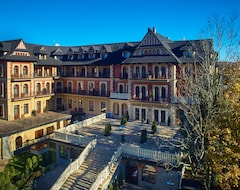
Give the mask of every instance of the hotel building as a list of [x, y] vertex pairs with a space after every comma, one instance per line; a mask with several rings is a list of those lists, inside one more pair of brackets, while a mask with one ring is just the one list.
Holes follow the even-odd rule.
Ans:
[[[0, 158], [8, 157], [18, 149], [28, 144], [51, 134], [56, 130], [69, 124], [71, 118], [79, 120], [82, 115], [87, 114], [95, 115], [104, 112], [109, 116], [120, 118], [124, 115], [129, 115], [130, 120], [141, 120], [145, 122], [157, 121], [161, 125], [174, 126], [179, 124], [179, 113], [177, 97], [179, 93], [178, 80], [187, 72], [189, 64], [203, 61], [202, 40], [189, 40], [173, 41], [168, 38], [157, 33], [156, 28], [149, 29], [140, 42], [132, 42], [77, 46], [50, 46], [26, 43], [21, 39], [0, 42], [0, 126]], [[9, 153], [2, 153], [6, 146], [10, 146]], [[38, 122], [41, 118], [46, 118], [44, 123]], [[210, 44], [211, 40], [203, 40]]]

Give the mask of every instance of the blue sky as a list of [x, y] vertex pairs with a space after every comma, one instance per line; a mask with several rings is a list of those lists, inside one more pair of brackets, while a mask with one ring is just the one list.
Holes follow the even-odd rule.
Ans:
[[79, 45], [121, 42], [140, 41], [146, 33], [148, 27], [152, 28], [154, 25], [157, 29], [157, 32], [168, 37], [173, 40], [187, 39], [195, 39], [199, 38], [200, 30], [203, 29], [207, 22], [207, 18], [215, 13], [221, 16], [234, 12], [239, 12], [240, 8], [240, 1], [238, 0], [151, 0], [54, 0], [5, 0], [0, 3], [1, 9], [1, 17], [0, 40], [9, 40], [22, 38], [26, 42], [47, 45], [53, 45], [57, 43], [64, 46], [73, 45]]

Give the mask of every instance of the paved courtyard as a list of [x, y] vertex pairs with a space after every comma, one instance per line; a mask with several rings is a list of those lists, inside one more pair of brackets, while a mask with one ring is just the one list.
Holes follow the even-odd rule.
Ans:
[[[140, 146], [140, 147], [155, 150], [157, 150], [157, 145], [153, 138], [148, 138], [147, 142], [140, 144], [140, 140], [141, 130], [146, 129], [150, 132], [151, 130], [151, 124], [144, 124], [139, 121], [127, 122], [126, 129], [120, 129], [120, 119], [111, 119], [107, 118], [107, 119], [102, 120], [89, 126], [83, 127], [78, 130], [79, 134], [85, 135], [94, 134], [99, 142], [106, 141], [110, 143], [113, 143], [120, 146], [121, 142], [121, 137], [124, 133], [125, 139], [125, 143], [128, 143]], [[42, 176], [35, 182], [34, 186], [35, 184], [36, 189], [42, 190], [47, 189], [52, 186], [57, 179], [56, 177], [60, 176], [60, 172], [64, 170], [63, 166], [55, 166], [52, 170], [48, 172], [43, 176]], [[172, 138], [177, 134], [179, 128], [166, 126], [157, 126], [157, 133], [152, 136], [160, 136]], [[112, 134], [109, 136], [104, 136], [104, 129], [106, 123], [110, 123], [112, 126]], [[144, 190], [144, 188], [137, 187], [127, 183], [125, 183], [122, 189], [125, 190], [135, 189]], [[57, 170], [58, 175], [55, 174]]]

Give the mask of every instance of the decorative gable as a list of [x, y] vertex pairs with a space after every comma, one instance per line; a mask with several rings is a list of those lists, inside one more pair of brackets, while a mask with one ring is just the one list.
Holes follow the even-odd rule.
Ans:
[[22, 50], [25, 50], [26, 48], [26, 47], [22, 40], [21, 40], [17, 46], [16, 46], [15, 50], [20, 50], [18, 49]]
[[139, 45], [139, 47], [146, 46], [151, 46], [162, 45], [162, 44], [153, 32], [149, 29], [149, 30], [148, 32]]

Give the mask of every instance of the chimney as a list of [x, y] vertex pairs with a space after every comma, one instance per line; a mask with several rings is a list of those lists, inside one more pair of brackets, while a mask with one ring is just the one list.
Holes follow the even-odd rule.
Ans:
[[153, 33], [157, 34], [156, 33], [156, 27], [153, 27]]

